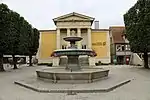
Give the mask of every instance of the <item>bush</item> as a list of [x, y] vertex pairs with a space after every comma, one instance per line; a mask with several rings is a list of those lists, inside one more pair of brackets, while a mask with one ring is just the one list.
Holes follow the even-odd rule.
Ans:
[[143, 65], [137, 64], [137, 66], [141, 66]]
[[102, 65], [101, 61], [98, 61], [99, 62], [94, 64], [97, 66]]
[[52, 63], [38, 63], [39, 66], [45, 65], [46, 66], [52, 66]]
[[98, 66], [98, 63], [95, 63], [96, 66]]
[[97, 62], [99, 63], [95, 63], [96, 66], [105, 65], [109, 65], [109, 63], [103, 63], [100, 61]]
[[101, 63], [101, 65], [111, 65], [108, 63]]

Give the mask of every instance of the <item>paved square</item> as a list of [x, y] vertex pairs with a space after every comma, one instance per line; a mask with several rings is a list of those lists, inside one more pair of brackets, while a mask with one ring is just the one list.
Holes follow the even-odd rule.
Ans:
[[[33, 99], [38, 100], [80, 100], [101, 100], [99, 99], [106, 100], [150, 100], [150, 77], [150, 70], [147, 70], [142, 68], [130, 66], [122, 65], [112, 66], [114, 65], [111, 65], [107, 66], [100, 66], [110, 70], [110, 76], [111, 76], [108, 82], [113, 83], [113, 75], [117, 75], [118, 79], [120, 76], [120, 79], [125, 78], [134, 78], [134, 80], [133, 80], [129, 83], [110, 92], [106, 93], [77, 93], [77, 95], [68, 95], [65, 93], [39, 93], [25, 88], [14, 84], [14, 81], [17, 80], [21, 80], [28, 77], [34, 76], [36, 75], [35, 70], [41, 67], [27, 67], [23, 66], [16, 70], [11, 70], [7, 68], [6, 67], [7, 71], [5, 72], [0, 72], [0, 100], [29, 100]], [[98, 87], [98, 84], [95, 83], [94, 86], [90, 86], [93, 87]], [[81, 88], [83, 88], [82, 85]], [[83, 87], [86, 88], [86, 87], [87, 86]]]

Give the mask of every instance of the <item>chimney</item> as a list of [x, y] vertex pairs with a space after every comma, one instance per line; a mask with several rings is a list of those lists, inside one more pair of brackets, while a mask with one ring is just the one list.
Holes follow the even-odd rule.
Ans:
[[95, 25], [95, 29], [99, 29], [99, 21], [95, 21], [94, 23]]

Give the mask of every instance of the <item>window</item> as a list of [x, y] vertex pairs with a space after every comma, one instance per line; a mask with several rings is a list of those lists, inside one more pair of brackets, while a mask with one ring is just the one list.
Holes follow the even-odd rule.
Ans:
[[125, 47], [126, 46], [122, 45], [122, 51], [125, 51]]
[[66, 45], [62, 45], [62, 49], [66, 49], [67, 48]]
[[130, 45], [124, 45], [126, 46], [126, 50], [129, 51], [130, 51]]
[[86, 49], [86, 45], [82, 45], [82, 49]]
[[121, 45], [116, 45], [116, 51], [122, 51]]
[[116, 51], [125, 51], [126, 50], [126, 46], [124, 45], [119, 44], [117, 45], [116, 46]]

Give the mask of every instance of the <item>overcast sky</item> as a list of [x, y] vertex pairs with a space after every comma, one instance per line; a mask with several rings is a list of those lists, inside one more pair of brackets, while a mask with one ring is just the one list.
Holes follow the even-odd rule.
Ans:
[[135, 4], [137, 0], [2, 0], [0, 1], [8, 5], [9, 8], [17, 12], [22, 16], [24, 16], [26, 20], [27, 20], [35, 27], [39, 29], [55, 29], [55, 26], [52, 20], [52, 19], [61, 15], [67, 14], [73, 12], [75, 12], [87, 15], [96, 19], [94, 20], [99, 20], [100, 24], [100, 28], [109, 28], [109, 26], [116, 25], [114, 26], [120, 25], [124, 25], [123, 18], [123, 14], [131, 7]]

